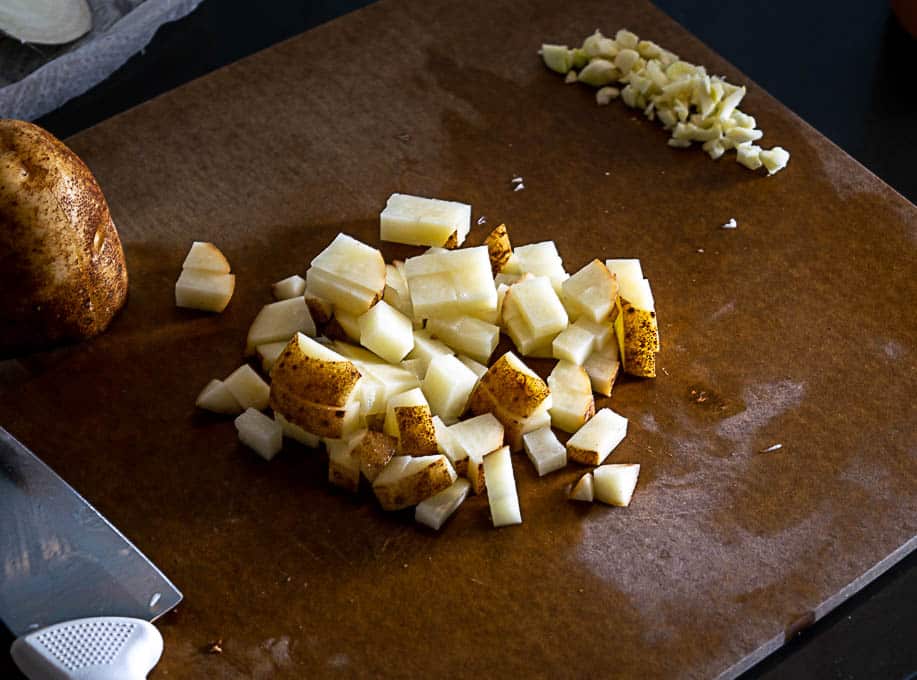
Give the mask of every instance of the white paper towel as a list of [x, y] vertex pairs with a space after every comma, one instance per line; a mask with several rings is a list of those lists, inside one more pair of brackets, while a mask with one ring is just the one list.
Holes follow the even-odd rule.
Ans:
[[196, 8], [202, 0], [89, 0], [93, 18], [93, 28], [87, 35], [65, 46], [38, 46], [24, 45], [8, 37], [0, 37], [0, 117], [33, 120], [57, 108], [70, 99], [83, 93], [106, 78], [149, 43], [158, 28], [165, 23], [181, 18]]

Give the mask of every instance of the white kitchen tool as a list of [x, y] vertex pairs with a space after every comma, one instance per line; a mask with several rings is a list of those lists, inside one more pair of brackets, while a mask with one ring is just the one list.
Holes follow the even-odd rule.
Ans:
[[0, 426], [0, 565], [0, 620], [18, 637], [10, 649], [14, 662], [30, 680], [137, 680], [145, 678], [163, 653], [162, 635], [150, 622], [172, 609], [181, 599], [181, 593], [131, 542], [37, 457]]

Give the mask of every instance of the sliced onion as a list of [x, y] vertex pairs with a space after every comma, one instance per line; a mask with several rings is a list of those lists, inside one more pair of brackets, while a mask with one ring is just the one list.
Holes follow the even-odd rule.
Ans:
[[12, 37], [23, 42], [48, 45], [68, 43], [87, 33], [92, 28], [92, 15], [86, 0], [0, 0], [0, 30]]

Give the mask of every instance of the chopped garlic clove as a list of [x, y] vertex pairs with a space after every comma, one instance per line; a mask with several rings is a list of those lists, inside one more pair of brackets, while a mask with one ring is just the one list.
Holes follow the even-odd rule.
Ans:
[[566, 84], [572, 84], [578, 82], [578, 74], [576, 70], [571, 70], [566, 74], [565, 81]]
[[644, 40], [640, 40], [637, 46], [637, 50], [640, 55], [641, 56], [646, 59], [657, 59], [661, 56], [663, 51], [661, 47], [652, 41]]
[[607, 60], [599, 58], [595, 58], [579, 72], [578, 79], [580, 82], [597, 87], [605, 86], [613, 82], [619, 77], [620, 73], [613, 63]]
[[735, 126], [726, 132], [726, 137], [738, 145], [743, 143], [755, 141], [764, 136], [762, 130], [744, 128], [739, 126]]
[[754, 171], [762, 166], [762, 161], [759, 157], [760, 152], [762, 151], [761, 147], [748, 142], [749, 143], [740, 144], [736, 146], [737, 158], [737, 162]]
[[772, 175], [781, 170], [787, 165], [790, 155], [784, 148], [778, 146], [768, 150], [763, 150], [759, 152], [758, 156], [761, 162], [768, 171], [768, 175]]
[[637, 35], [623, 28], [616, 32], [615, 40], [620, 47], [633, 50], [639, 45], [639, 39]]
[[596, 100], [598, 105], [608, 105], [610, 101], [619, 97], [621, 93], [619, 89], [614, 87], [607, 87], [607, 86], [599, 89], [596, 93]]
[[634, 49], [621, 49], [614, 59], [614, 65], [624, 74], [629, 73], [637, 63], [640, 58], [639, 54]]
[[679, 148], [687, 148], [691, 146], [691, 142], [686, 139], [678, 139], [673, 137], [668, 140], [668, 145], [672, 147]]
[[566, 45], [543, 44], [540, 51], [541, 55], [546, 66], [552, 70], [565, 75], [573, 66], [573, 55]]

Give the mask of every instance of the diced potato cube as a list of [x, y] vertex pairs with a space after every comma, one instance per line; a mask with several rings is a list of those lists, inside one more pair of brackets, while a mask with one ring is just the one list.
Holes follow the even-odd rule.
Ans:
[[306, 285], [305, 279], [299, 275], [293, 275], [272, 284], [272, 291], [275, 299], [282, 300], [304, 296]]
[[549, 410], [553, 426], [570, 433], [576, 432], [588, 420], [595, 414], [595, 407], [590, 380], [585, 370], [581, 367], [566, 361], [559, 361], [548, 378], [548, 384], [551, 390], [552, 404]]
[[458, 355], [458, 359], [475, 374], [478, 379], [487, 372], [487, 367], [471, 358], [463, 355]]
[[468, 316], [449, 319], [430, 319], [427, 324], [427, 328], [433, 336], [455, 350], [483, 363], [488, 362], [499, 341], [500, 330], [498, 326]]
[[279, 424], [272, 419], [254, 408], [248, 408], [234, 420], [240, 441], [266, 460], [270, 460], [282, 449], [282, 430]]
[[235, 276], [231, 274], [224, 274], [195, 269], [183, 269], [176, 283], [175, 290], [176, 305], [180, 307], [221, 313], [228, 304], [234, 292]]
[[[348, 313], [341, 309], [337, 309], [334, 313], [332, 323], [336, 322], [344, 334], [346, 338], [355, 342], [359, 342], [361, 334], [359, 320], [362, 315], [355, 315]], [[328, 332], [327, 326], [325, 331]]]
[[213, 243], [206, 242], [194, 241], [182, 265], [182, 269], [192, 269], [210, 272], [220, 274], [230, 274], [230, 264], [223, 254]]
[[488, 250], [486, 245], [458, 250], [431, 253], [410, 258], [405, 262], [404, 270], [411, 297], [415, 319], [453, 317], [458, 315], [488, 312], [496, 309], [497, 299]]
[[398, 437], [397, 422], [395, 416], [395, 408], [413, 406], [423, 406], [430, 407], [420, 387], [418, 387], [392, 396], [387, 401], [386, 417], [384, 424], [383, 431], [391, 436]]
[[620, 368], [619, 353], [617, 343], [610, 343], [603, 349], [594, 351], [587, 359], [583, 366], [589, 376], [593, 391], [608, 397], [611, 393], [615, 380]]
[[249, 330], [246, 345], [246, 355], [253, 354], [258, 345], [281, 341], [287, 342], [295, 333], [300, 332], [314, 337], [316, 333], [316, 328], [305, 301], [304, 297], [296, 297], [265, 305], [258, 313]]
[[420, 502], [415, 509], [415, 521], [430, 527], [438, 531], [445, 522], [466, 499], [470, 489], [470, 482], [466, 479], [459, 478], [448, 488]]
[[412, 359], [408, 358], [401, 361], [399, 365], [406, 370], [414, 374], [419, 380], [423, 379], [426, 373], [423, 363], [420, 359]]
[[265, 344], [261, 344], [256, 347], [256, 351], [262, 360], [262, 368], [265, 373], [269, 374], [274, 363], [287, 345], [287, 341], [280, 341]]
[[549, 279], [543, 276], [537, 276], [514, 284], [510, 289], [504, 302], [503, 316], [505, 321], [517, 311], [535, 338], [551, 338], [568, 326], [568, 316]]
[[422, 384], [423, 391], [429, 402], [431, 411], [435, 414], [447, 419], [458, 418], [465, 410], [468, 399], [477, 381], [477, 376], [452, 354], [438, 356], [430, 362]]
[[587, 465], [600, 465], [611, 452], [625, 437], [627, 429], [627, 419], [608, 408], [604, 408], [599, 411], [568, 440], [567, 445], [568, 458]]
[[321, 441], [319, 437], [288, 421], [281, 413], [275, 412], [274, 417], [275, 421], [279, 423], [282, 430], [283, 436], [294, 440], [310, 448], [316, 448], [320, 445]]
[[543, 476], [549, 473], [564, 468], [567, 463], [566, 449], [557, 438], [549, 426], [527, 433], [522, 436], [526, 453], [536, 469], [539, 476]]
[[597, 323], [585, 317], [581, 317], [572, 325], [589, 333], [594, 337], [594, 349], [599, 350], [603, 349], [609, 344], [616, 344], [614, 332], [613, 318], [617, 316], [618, 312], [617, 305], [612, 309], [612, 317]]
[[225, 386], [244, 409], [253, 408], [261, 411], [269, 405], [270, 387], [248, 364], [244, 364], [238, 368], [223, 381]]
[[487, 487], [488, 501], [494, 526], [499, 527], [517, 524], [521, 524], [522, 520], [509, 447], [505, 446], [486, 455], [483, 462], [484, 471]]
[[552, 342], [552, 353], [554, 358], [571, 362], [578, 365], [582, 365], [594, 349], [595, 341], [595, 336], [580, 326], [574, 324], [569, 326], [556, 336]]
[[595, 259], [562, 283], [563, 302], [572, 319], [576, 319], [584, 315], [595, 322], [599, 322], [607, 318], [613, 309], [615, 300], [618, 293], [618, 285], [613, 275], [601, 261]]
[[312, 262], [306, 276], [308, 289], [311, 293], [327, 300], [344, 311], [356, 315], [361, 314], [383, 296], [386, 274], [385, 263], [380, 251], [342, 233], [337, 236]]
[[454, 354], [453, 350], [441, 341], [433, 338], [429, 330], [414, 330], [414, 346], [407, 357], [420, 360], [424, 375], [431, 361], [438, 356]]
[[416, 245], [458, 247], [463, 243], [470, 229], [471, 205], [456, 202], [395, 193], [390, 196], [384, 209], [380, 215], [380, 239], [387, 241]]
[[564, 269], [562, 260], [553, 241], [546, 241], [537, 243], [520, 246], [514, 249], [513, 256], [519, 273], [530, 273], [536, 276], [548, 276], [558, 296], [561, 292], [563, 282], [569, 277]]
[[572, 488], [569, 495], [570, 500], [593, 503], [594, 501], [594, 481], [592, 472], [588, 472], [581, 477]]
[[504, 429], [502, 424], [492, 413], [487, 413], [454, 424], [448, 428], [455, 454], [455, 460], [466, 458], [482, 459], [486, 454], [503, 446], [504, 436]]
[[413, 328], [411, 320], [387, 303], [383, 301], [379, 301], [358, 319], [361, 344], [391, 363], [397, 363], [410, 352], [414, 344]]
[[196, 402], [197, 407], [216, 413], [233, 415], [241, 413], [243, 409], [241, 405], [231, 392], [221, 380], [215, 379], [209, 382], [197, 397]]
[[364, 430], [344, 439], [332, 439], [326, 440], [326, 447], [328, 452], [329, 462], [328, 478], [330, 483], [353, 493], [357, 492], [359, 488], [360, 468], [360, 458], [356, 448], [367, 433]]
[[594, 493], [595, 499], [614, 506], [625, 507], [629, 505], [638, 480], [640, 464], [609, 464], [598, 467], [593, 471], [594, 483]]
[[458, 475], [465, 476], [467, 465], [467, 456], [459, 453], [451, 434], [449, 431], [449, 426], [438, 416], [434, 415], [432, 419], [437, 445], [438, 452], [444, 454], [451, 462]]

